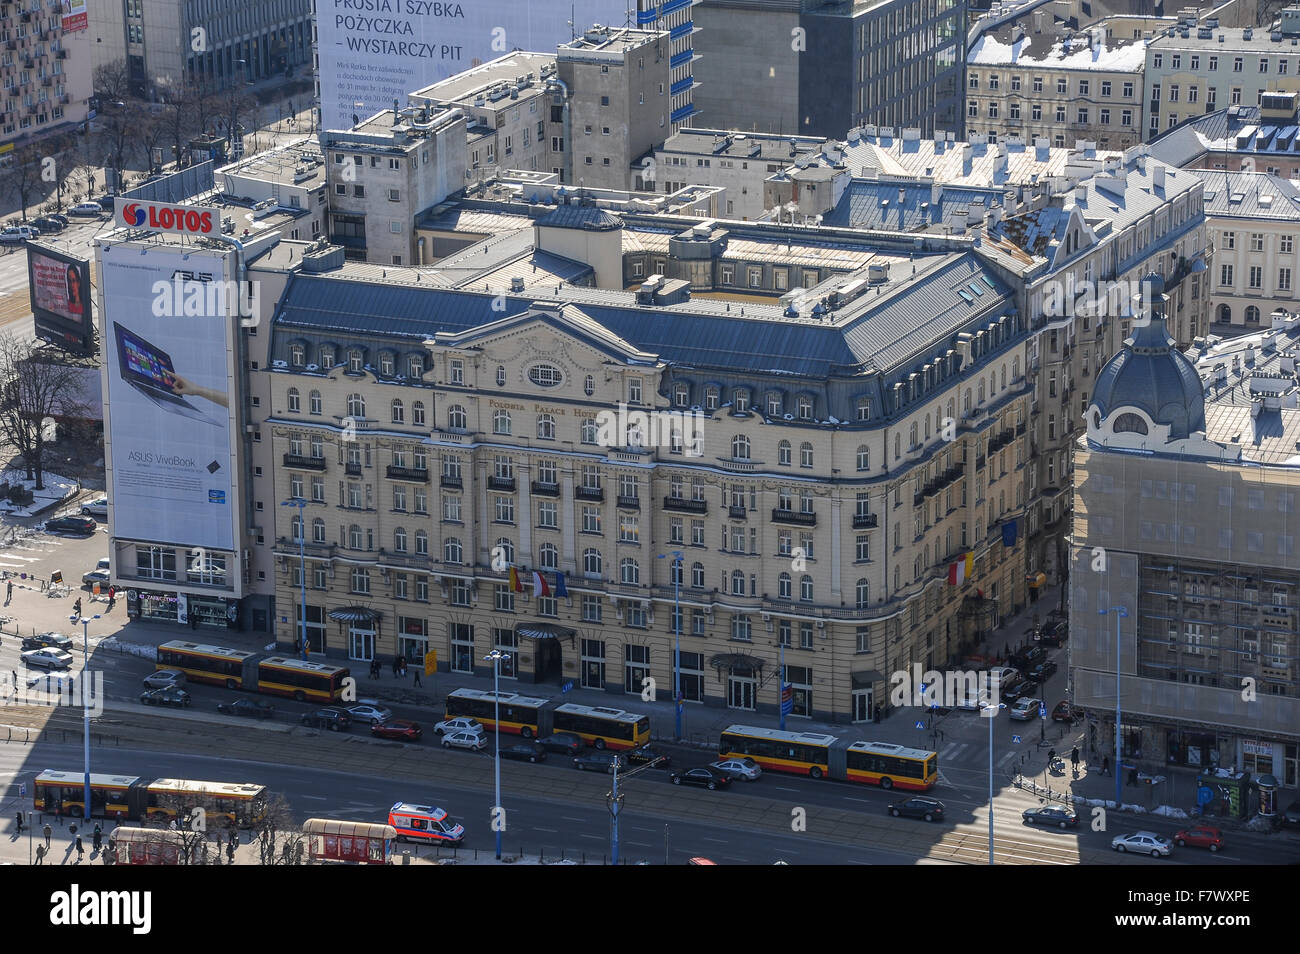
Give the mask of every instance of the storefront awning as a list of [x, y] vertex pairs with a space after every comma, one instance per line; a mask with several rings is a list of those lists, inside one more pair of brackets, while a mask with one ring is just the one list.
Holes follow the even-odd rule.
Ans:
[[876, 670], [851, 672], [852, 683], [852, 687], [856, 689], [873, 687], [874, 683], [884, 681], [885, 677], [882, 673]]
[[377, 621], [382, 618], [382, 613], [368, 607], [358, 606], [336, 608], [329, 612], [329, 617], [334, 620], [346, 622], [362, 622]]
[[1045, 584], [1047, 579], [1045, 573], [1040, 572], [1036, 574], [1031, 574], [1026, 577], [1030, 588], [1038, 588]]
[[516, 634], [522, 637], [536, 640], [571, 638], [576, 634], [573, 629], [550, 624], [530, 623], [516, 628]]
[[716, 669], [720, 676], [723, 669], [729, 673], [756, 674], [761, 675], [764, 664], [764, 660], [760, 658], [738, 653], [724, 653], [712, 656], [709, 660], [709, 665]]

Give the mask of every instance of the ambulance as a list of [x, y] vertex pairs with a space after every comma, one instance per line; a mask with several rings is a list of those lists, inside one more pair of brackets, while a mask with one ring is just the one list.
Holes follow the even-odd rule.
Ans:
[[390, 809], [387, 823], [396, 830], [398, 840], [457, 845], [463, 841], [465, 830], [463, 826], [454, 824], [446, 811], [437, 807], [417, 805], [412, 803], [399, 802]]

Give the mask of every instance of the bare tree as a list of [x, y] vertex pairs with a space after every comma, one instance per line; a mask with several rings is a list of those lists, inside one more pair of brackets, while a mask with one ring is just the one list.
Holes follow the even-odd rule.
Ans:
[[160, 121], [165, 131], [165, 139], [171, 147], [177, 170], [182, 168], [188, 155], [186, 146], [194, 128], [196, 102], [206, 98], [197, 85], [189, 81], [175, 82], [163, 77], [155, 86], [164, 108]]
[[70, 165], [68, 178], [70, 197], [74, 202], [78, 188], [84, 184], [86, 190], [85, 199], [92, 200], [99, 166], [96, 160], [97, 155], [96, 148], [98, 136], [91, 133], [88, 122], [86, 131], [78, 134], [75, 145], [65, 153], [66, 160]]
[[33, 142], [16, 147], [13, 153], [13, 161], [9, 172], [5, 175], [10, 193], [17, 199], [20, 205], [22, 221], [27, 222], [27, 209], [33, 205], [39, 205], [46, 195], [48, 185], [42, 179], [43, 166], [46, 150]]
[[0, 438], [24, 458], [27, 480], [34, 480], [37, 489], [43, 489], [44, 462], [48, 441], [46, 422], [57, 415], [84, 418], [88, 412], [83, 396], [84, 368], [58, 362], [53, 351], [36, 342], [6, 332], [0, 335], [0, 385], [3, 389], [3, 397], [0, 401]]
[[95, 93], [101, 104], [100, 120], [102, 129], [100, 142], [107, 152], [104, 162], [105, 169], [111, 171], [117, 184], [117, 192], [122, 190], [122, 175], [126, 167], [127, 157], [135, 140], [138, 117], [133, 110], [128, 109], [126, 103], [130, 95], [130, 77], [125, 61], [119, 60], [95, 68], [93, 76]]
[[274, 795], [269, 798], [265, 817], [257, 830], [260, 843], [261, 863], [265, 865], [300, 865], [304, 863], [307, 848], [306, 837], [294, 817], [287, 800], [283, 795]]
[[221, 113], [225, 128], [227, 141], [230, 145], [229, 154], [232, 159], [236, 157], [236, 153], [241, 151], [235, 148], [236, 137], [242, 137], [241, 133], [237, 132], [242, 117], [252, 113], [255, 108], [255, 99], [236, 81], [224, 93]]
[[[159, 149], [169, 136], [169, 127], [168, 118], [164, 115], [147, 115], [142, 117], [138, 124], [138, 140], [146, 154], [146, 165], [151, 173], [153, 170], [155, 149]], [[160, 166], [165, 164], [166, 158], [162, 156]]]

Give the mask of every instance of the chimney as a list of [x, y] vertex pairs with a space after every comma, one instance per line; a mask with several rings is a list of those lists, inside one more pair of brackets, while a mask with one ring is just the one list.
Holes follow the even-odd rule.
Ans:
[[1157, 190], [1164, 190], [1165, 186], [1166, 167], [1162, 164], [1155, 164], [1152, 166], [1153, 176], [1153, 188]]
[[969, 142], [963, 145], [963, 164], [968, 165], [972, 162], [973, 152], [973, 147]]
[[943, 191], [943, 187], [941, 183], [937, 181], [933, 181], [931, 185], [931, 196], [930, 200], [931, 204], [936, 206], [940, 203]]
[[1076, 203], [1081, 203], [1086, 202], [1088, 190], [1086, 185], [1082, 184], [1076, 186], [1075, 191], [1075, 197]]

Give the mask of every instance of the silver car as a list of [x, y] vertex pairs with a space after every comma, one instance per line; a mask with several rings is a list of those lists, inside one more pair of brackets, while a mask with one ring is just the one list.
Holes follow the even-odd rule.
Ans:
[[186, 682], [186, 676], [183, 671], [172, 669], [162, 669], [154, 672], [145, 677], [142, 682], [143, 686], [152, 689], [166, 688], [183, 686]]
[[1153, 857], [1169, 856], [1172, 852], [1172, 848], [1167, 839], [1152, 832], [1146, 831], [1140, 831], [1135, 833], [1118, 835], [1112, 841], [1112, 848], [1122, 853], [1131, 852], [1149, 854]]
[[434, 730], [436, 734], [440, 735], [460, 731], [483, 735], [485, 731], [484, 726], [475, 719], [467, 717], [456, 717], [437, 723]]
[[65, 670], [70, 668], [74, 662], [71, 654], [61, 650], [50, 648], [45, 648], [26, 651], [21, 653], [21, 658], [25, 665], [30, 667]]
[[354, 721], [375, 725], [387, 722], [391, 719], [393, 714], [388, 708], [384, 707], [373, 701], [365, 701], [347, 708]]
[[720, 760], [712, 763], [710, 767], [735, 779], [739, 779], [751, 782], [756, 781], [762, 776], [762, 768], [751, 758], [733, 759]]
[[486, 748], [487, 742], [485, 737], [481, 732], [477, 733], [462, 730], [443, 734], [442, 743], [444, 748], [458, 747], [478, 751]]
[[81, 513], [87, 516], [98, 517], [106, 519], [108, 515], [108, 501], [107, 497], [100, 497], [82, 505], [81, 509]]

